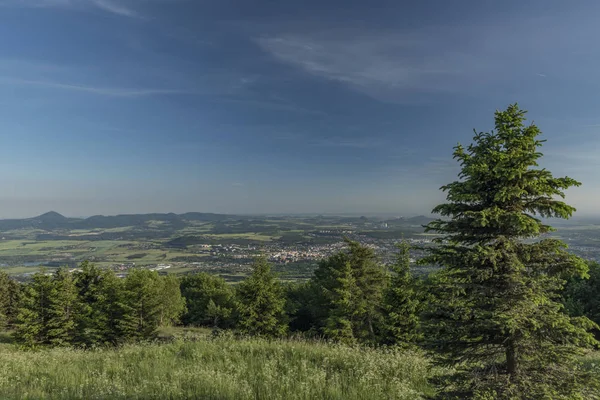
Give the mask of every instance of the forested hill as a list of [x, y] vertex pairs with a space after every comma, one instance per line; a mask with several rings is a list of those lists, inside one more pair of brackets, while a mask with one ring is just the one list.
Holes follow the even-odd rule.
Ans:
[[7, 231], [19, 229], [41, 229], [45, 230], [68, 229], [106, 229], [135, 226], [143, 225], [151, 221], [165, 222], [173, 226], [177, 226], [182, 227], [193, 221], [208, 222], [213, 222], [244, 218], [239, 216], [220, 214], [192, 212], [183, 214], [165, 213], [139, 214], [128, 214], [112, 216], [104, 216], [98, 215], [87, 218], [68, 218], [56, 212], [52, 211], [36, 217], [23, 219], [10, 219], [0, 220], [0, 231]]
[[[171, 213], [125, 214], [113, 216], [107, 216], [97, 215], [86, 218], [68, 218], [56, 212], [52, 211], [36, 217], [21, 219], [8, 219], [0, 220], [0, 232], [22, 229], [38, 229], [50, 231], [59, 230], [90, 229], [108, 229], [128, 227], [138, 227], [147, 225], [151, 222], [163, 223], [167, 227], [173, 229], [180, 229], [198, 222], [215, 223], [224, 223], [234, 221], [246, 221], [267, 219], [284, 221], [288, 217], [244, 216], [240, 215], [191, 212], [180, 214]], [[387, 220], [380, 218], [375, 219], [363, 217], [326, 217], [320, 216], [315, 218], [303, 217], [306, 222], [313, 222], [318, 225], [329, 220], [339, 223], [345, 223], [349, 224], [371, 222], [387, 223], [390, 227], [399, 226], [419, 226], [427, 224], [433, 219], [423, 216], [419, 216], [405, 219], [399, 218]]]

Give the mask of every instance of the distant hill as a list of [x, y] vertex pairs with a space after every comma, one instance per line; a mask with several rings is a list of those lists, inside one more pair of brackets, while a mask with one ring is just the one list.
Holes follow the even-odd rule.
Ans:
[[45, 222], [63, 222], [67, 220], [69, 219], [60, 214], [56, 212], [52, 211], [51, 211], [34, 218], [36, 219]]
[[170, 227], [174, 229], [179, 229], [185, 227], [190, 221], [209, 222], [213, 222], [237, 219], [242, 219], [243, 217], [232, 215], [192, 212], [183, 214], [165, 213], [139, 214], [127, 214], [112, 216], [107, 216], [97, 215], [86, 218], [68, 218], [54, 211], [51, 211], [36, 217], [23, 219], [10, 219], [0, 220], [0, 231], [8, 231], [22, 229], [61, 230], [80, 229], [105, 229], [118, 228], [132, 226], [142, 226], [151, 221], [157, 221], [166, 223]]
[[24, 219], [14, 219], [0, 220], [0, 231], [4, 231], [22, 229], [32, 229], [53, 230], [62, 228], [78, 220], [65, 217], [57, 212], [52, 211], [36, 217]]
[[[86, 218], [68, 218], [53, 210], [36, 217], [23, 219], [10, 219], [0, 220], [0, 232], [24, 229], [36, 229], [48, 231], [55, 231], [79, 229], [91, 230], [96, 229], [108, 229], [128, 227], [146, 227], [150, 221], [160, 222], [162, 229], [178, 230], [197, 222], [215, 223], [218, 233], [231, 233], [251, 231], [259, 232], [266, 232], [273, 228], [261, 225], [260, 221], [268, 217], [247, 216], [194, 212], [179, 214], [171, 213], [125, 214], [110, 216], [97, 215]], [[390, 226], [404, 227], [425, 225], [434, 219], [423, 216], [417, 216], [413, 218], [389, 220]], [[337, 217], [329, 216], [333, 223], [346, 223], [363, 224], [372, 220], [365, 217]], [[234, 227], [222, 225], [228, 222], [239, 221], [240, 223]]]

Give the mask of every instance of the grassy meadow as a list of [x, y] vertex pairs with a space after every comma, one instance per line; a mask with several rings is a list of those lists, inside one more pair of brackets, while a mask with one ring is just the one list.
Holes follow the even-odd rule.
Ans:
[[390, 350], [360, 349], [322, 343], [291, 341], [236, 340], [227, 338], [213, 339], [201, 338], [197, 340], [178, 340], [164, 344], [131, 345], [115, 350], [82, 351], [62, 348], [33, 351], [21, 351], [11, 344], [0, 344], [0, 399], [217, 399], [221, 400], [268, 399], [345, 399], [424, 399], [435, 392], [427, 381], [432, 372], [429, 362], [421, 355]]

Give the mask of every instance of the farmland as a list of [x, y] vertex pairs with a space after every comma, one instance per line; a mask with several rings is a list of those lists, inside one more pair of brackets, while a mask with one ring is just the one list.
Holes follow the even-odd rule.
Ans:
[[[157, 268], [163, 273], [183, 274], [200, 271], [205, 271], [220, 275], [233, 282], [238, 281], [247, 274], [252, 258], [259, 253], [266, 254], [283, 280], [307, 279], [319, 260], [339, 250], [345, 237], [370, 245], [382, 256], [384, 262], [389, 262], [395, 251], [394, 245], [403, 237], [417, 246], [427, 245], [436, 235], [423, 232], [422, 224], [431, 220], [425, 217], [404, 218], [399, 217], [313, 216], [239, 216], [190, 213], [181, 215], [169, 214], [132, 215], [81, 219], [67, 218], [53, 212], [27, 220], [0, 220], [0, 268], [17, 279], [24, 279], [43, 268], [51, 269], [66, 265], [74, 268], [84, 260], [88, 260], [101, 267], [110, 268], [125, 274], [130, 267]], [[553, 235], [566, 241], [574, 252], [588, 259], [600, 259], [600, 226], [596, 221], [583, 219], [558, 226], [559, 230]], [[415, 260], [423, 253], [413, 250]], [[419, 271], [427, 272], [428, 268], [420, 267]]]
[[208, 270], [235, 281], [246, 274], [251, 259], [258, 253], [266, 253], [289, 280], [304, 276], [318, 260], [339, 249], [344, 236], [370, 242], [374, 246], [387, 248], [402, 237], [417, 238], [422, 235], [421, 220], [331, 216], [327, 217], [275, 217], [221, 216], [198, 214], [177, 216], [173, 214], [139, 215], [78, 219], [68, 218], [56, 213], [49, 213], [27, 220], [0, 220], [0, 264], [4, 271], [18, 278], [25, 278], [43, 267], [52, 269], [64, 265], [75, 267], [86, 259], [102, 267], [109, 267], [124, 273], [131, 267], [157, 268], [169, 273], [183, 274], [199, 270]]

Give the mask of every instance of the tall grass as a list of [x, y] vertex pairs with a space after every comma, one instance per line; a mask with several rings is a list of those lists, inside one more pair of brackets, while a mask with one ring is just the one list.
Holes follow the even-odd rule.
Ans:
[[0, 399], [236, 399], [293, 399], [420, 399], [432, 394], [433, 390], [427, 381], [431, 371], [425, 358], [415, 353], [403, 353], [393, 350], [360, 349], [322, 343], [295, 341], [270, 342], [259, 340], [237, 340], [224, 338], [216, 340], [178, 341], [167, 344], [134, 345], [115, 350], [80, 351], [69, 349], [56, 349], [33, 352], [20, 351], [12, 345], [0, 345]]

